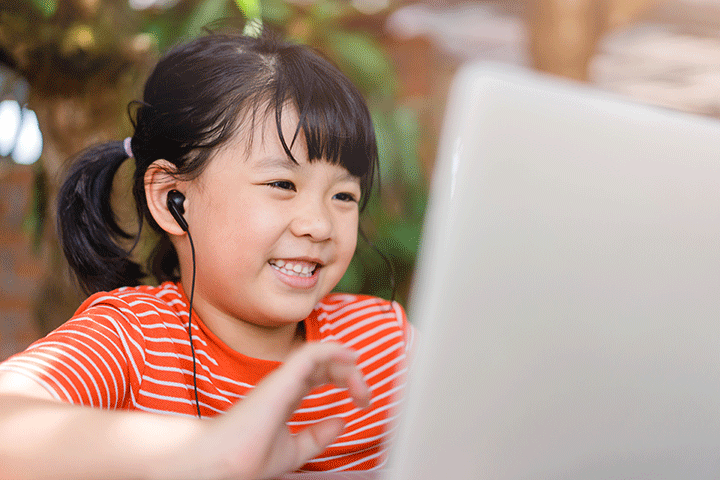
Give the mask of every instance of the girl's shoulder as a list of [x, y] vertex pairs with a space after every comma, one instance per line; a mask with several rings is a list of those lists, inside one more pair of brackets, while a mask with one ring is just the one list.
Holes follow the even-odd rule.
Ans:
[[393, 311], [397, 309], [404, 314], [404, 311], [399, 303], [374, 296], [360, 294], [332, 293], [322, 299], [317, 305], [315, 310], [321, 314], [325, 314], [334, 317], [346, 315], [354, 311], [369, 309], [374, 311], [378, 310]]
[[320, 332], [326, 335], [337, 335], [343, 331], [353, 331], [357, 332], [375, 329], [391, 329], [406, 332], [409, 327], [405, 311], [399, 303], [368, 295], [337, 293], [331, 293], [320, 301], [311, 316], [319, 325]]
[[132, 287], [124, 287], [110, 291], [96, 293], [87, 298], [77, 310], [75, 316], [81, 315], [86, 312], [99, 308], [108, 308], [122, 312], [127, 316], [138, 318], [157, 317], [168, 317], [177, 318], [182, 312], [187, 310], [187, 301], [181, 285], [171, 282], [166, 282], [152, 287], [144, 285]]

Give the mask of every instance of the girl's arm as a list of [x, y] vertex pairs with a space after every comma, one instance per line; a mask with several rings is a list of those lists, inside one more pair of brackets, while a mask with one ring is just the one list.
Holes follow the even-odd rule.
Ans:
[[10, 385], [11, 373], [0, 377], [0, 479], [173, 479], [210, 479], [219, 478], [250, 479], [271, 477], [296, 469], [324, 450], [344, 428], [341, 419], [328, 419], [304, 430], [296, 436], [291, 435], [285, 423], [308, 390], [325, 383], [346, 387], [359, 406], [368, 405], [370, 393], [355, 365], [354, 353], [335, 344], [311, 343], [298, 350], [279, 368], [258, 385], [254, 392], [222, 416], [206, 420], [124, 411], [110, 411], [77, 406], [50, 400], [50, 395], [35, 384], [19, 387]]

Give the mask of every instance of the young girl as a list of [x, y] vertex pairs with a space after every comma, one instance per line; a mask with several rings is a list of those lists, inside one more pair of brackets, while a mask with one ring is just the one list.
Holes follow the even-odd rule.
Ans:
[[[59, 227], [65, 253], [82, 286], [92, 294], [65, 325], [0, 366], [0, 478], [264, 478], [292, 470], [348, 470], [382, 467], [403, 387], [412, 330], [400, 305], [372, 297], [330, 293], [346, 270], [356, 247], [358, 216], [367, 199], [377, 167], [377, 146], [368, 110], [358, 91], [333, 65], [306, 47], [284, 43], [268, 34], [255, 38], [229, 34], [212, 34], [176, 48], [162, 58], [146, 83], [143, 101], [136, 104], [133, 136], [124, 142], [111, 142], [88, 150], [77, 158], [59, 194]], [[130, 235], [120, 227], [108, 202], [116, 170], [131, 156], [135, 165], [133, 189], [139, 229]], [[131, 260], [128, 249], [146, 221], [161, 237], [149, 264], [159, 286], [140, 285], [147, 272]]]

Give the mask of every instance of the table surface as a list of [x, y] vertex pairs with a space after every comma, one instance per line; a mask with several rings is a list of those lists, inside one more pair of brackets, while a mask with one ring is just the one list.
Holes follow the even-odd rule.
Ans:
[[274, 480], [378, 480], [381, 478], [382, 470], [375, 470], [373, 471], [360, 471], [338, 472], [318, 472], [296, 473], [292, 473], [279, 477]]

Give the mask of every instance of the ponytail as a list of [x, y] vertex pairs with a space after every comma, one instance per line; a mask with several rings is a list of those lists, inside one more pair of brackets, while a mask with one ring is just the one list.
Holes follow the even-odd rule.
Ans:
[[[79, 284], [86, 293], [111, 290], [122, 286], [139, 285], [145, 275], [141, 267], [130, 259], [130, 252], [117, 242], [121, 239], [131, 239], [135, 237], [121, 228], [112, 209], [110, 200], [114, 177], [119, 167], [128, 157], [121, 142], [115, 141], [88, 148], [76, 158], [58, 194], [58, 229], [61, 245], [70, 266], [76, 274]], [[139, 215], [140, 227], [143, 216]]]

